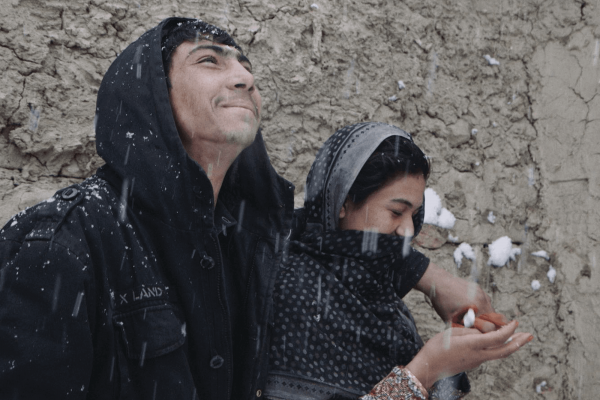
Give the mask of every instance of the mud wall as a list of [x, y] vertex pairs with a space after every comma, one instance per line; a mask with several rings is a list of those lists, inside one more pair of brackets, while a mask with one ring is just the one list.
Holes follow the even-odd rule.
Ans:
[[[229, 30], [251, 58], [264, 103], [263, 130], [272, 161], [279, 172], [296, 184], [298, 206], [302, 203], [303, 182], [319, 145], [339, 127], [359, 121], [377, 120], [394, 124], [414, 134], [416, 141], [433, 160], [433, 173], [429, 183], [458, 221], [452, 231], [428, 226], [418, 244], [438, 265], [467, 278], [476, 270], [481, 283], [492, 297], [497, 310], [520, 320], [520, 330], [533, 332], [537, 340], [506, 360], [490, 362], [470, 373], [474, 392], [469, 398], [504, 398], [592, 399], [600, 392], [600, 273], [596, 261], [600, 256], [600, 172], [600, 3], [574, 0], [330, 0], [326, 1], [242, 0], [234, 1], [72, 0], [68, 1], [2, 0], [0, 16], [0, 225], [15, 213], [50, 196], [56, 190], [91, 175], [102, 162], [95, 153], [93, 122], [96, 94], [104, 72], [116, 55], [138, 36], [167, 16], [196, 16]], [[507, 234], [523, 254], [502, 268], [487, 267], [488, 243]], [[422, 335], [428, 338], [444, 327], [419, 294], [410, 294], [407, 301], [413, 309]], [[478, 257], [457, 269], [451, 255], [461, 241], [472, 245]], [[550, 264], [559, 272], [554, 285], [545, 277]], [[549, 260], [528, 255], [537, 249], [549, 252]], [[530, 285], [534, 278], [542, 283], [536, 292]], [[539, 395], [535, 387], [543, 381], [548, 382]], [[487, 219], [491, 211], [496, 218], [493, 224]], [[458, 239], [457, 244], [447, 239], [449, 234]]]

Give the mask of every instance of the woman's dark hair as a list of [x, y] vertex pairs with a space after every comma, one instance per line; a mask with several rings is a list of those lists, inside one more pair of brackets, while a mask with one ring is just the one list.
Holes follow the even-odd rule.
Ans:
[[185, 41], [212, 40], [214, 43], [227, 45], [235, 48], [242, 52], [241, 48], [237, 45], [231, 36], [225, 31], [220, 28], [197, 19], [192, 20], [172, 20], [163, 27], [162, 36], [162, 52], [163, 64], [165, 73], [168, 78], [173, 53], [178, 46]]
[[430, 163], [420, 148], [411, 141], [400, 136], [391, 136], [384, 140], [371, 155], [362, 168], [349, 191], [348, 196], [357, 206], [363, 202], [373, 193], [389, 181], [401, 174], [409, 175], [422, 174], [426, 181], [430, 173]]

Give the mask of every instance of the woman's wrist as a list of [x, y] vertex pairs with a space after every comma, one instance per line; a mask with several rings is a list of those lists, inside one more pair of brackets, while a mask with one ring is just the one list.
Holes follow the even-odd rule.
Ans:
[[435, 372], [431, 371], [429, 363], [423, 360], [423, 356], [420, 352], [405, 368], [425, 389], [431, 387], [436, 380], [435, 377]]
[[422, 393], [425, 398], [428, 398], [428, 392], [427, 390], [418, 378], [407, 368], [402, 368], [417, 388]]
[[372, 389], [370, 393], [362, 397], [361, 400], [403, 400], [407, 399], [416, 400], [427, 400], [429, 397], [428, 392], [418, 379], [406, 368], [399, 366], [393, 369], [389, 374]]

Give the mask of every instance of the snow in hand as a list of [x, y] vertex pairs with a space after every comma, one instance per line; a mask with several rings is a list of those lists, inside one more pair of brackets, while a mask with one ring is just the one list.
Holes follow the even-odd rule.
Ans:
[[463, 318], [463, 324], [465, 328], [471, 328], [474, 324], [475, 318], [475, 314], [473, 309], [469, 309]]

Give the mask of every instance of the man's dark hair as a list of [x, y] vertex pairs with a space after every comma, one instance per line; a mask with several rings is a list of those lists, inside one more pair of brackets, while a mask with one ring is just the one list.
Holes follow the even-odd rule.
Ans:
[[168, 77], [173, 53], [178, 46], [185, 41], [193, 42], [203, 40], [209, 40], [215, 43], [227, 45], [235, 48], [242, 52], [241, 48], [237, 45], [231, 36], [227, 32], [222, 29], [195, 18], [194, 20], [177, 21], [173, 21], [163, 27], [162, 38], [162, 56], [165, 73]]
[[362, 168], [349, 191], [348, 196], [357, 206], [363, 202], [373, 193], [380, 188], [390, 180], [402, 174], [409, 175], [422, 174], [426, 181], [430, 173], [430, 162], [420, 148], [411, 141], [400, 136], [391, 136], [384, 140], [371, 155]]

